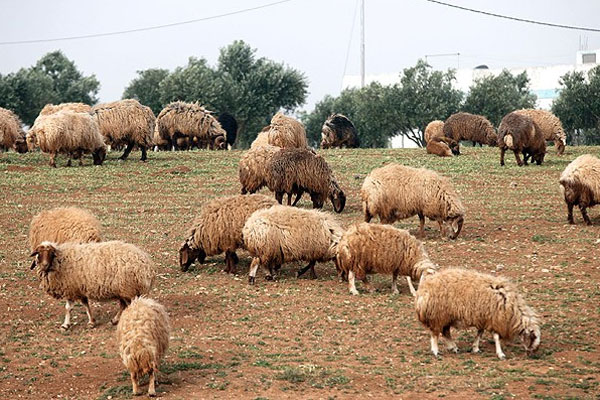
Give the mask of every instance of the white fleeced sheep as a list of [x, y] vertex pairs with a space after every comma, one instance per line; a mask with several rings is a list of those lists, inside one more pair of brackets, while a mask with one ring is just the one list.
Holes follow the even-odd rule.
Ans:
[[303, 124], [299, 121], [291, 117], [286, 116], [279, 112], [272, 117], [268, 134], [268, 143], [271, 145], [283, 148], [288, 148], [292, 147], [297, 148], [304, 148], [308, 147], [305, 129]]
[[25, 133], [23, 130], [21, 121], [17, 115], [13, 111], [0, 107], [0, 150], [4, 149], [8, 150], [13, 149], [19, 153], [23, 153], [27, 152], [27, 147], [25, 139]]
[[73, 242], [85, 243], [90, 242], [101, 242], [101, 227], [100, 223], [96, 217], [88, 211], [77, 207], [62, 207], [43, 211], [32, 218], [30, 225], [29, 233], [30, 251], [34, 251], [39, 244], [45, 241], [58, 243]]
[[584, 220], [587, 225], [591, 225], [591, 220], [587, 213], [587, 208], [600, 203], [600, 158], [587, 154], [578, 157], [567, 166], [560, 176], [560, 187], [568, 208], [568, 222], [574, 225], [573, 212], [574, 205], [578, 205]]

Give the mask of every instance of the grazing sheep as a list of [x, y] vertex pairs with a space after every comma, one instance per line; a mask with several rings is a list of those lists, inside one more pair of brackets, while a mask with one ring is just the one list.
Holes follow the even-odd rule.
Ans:
[[18, 116], [13, 111], [0, 107], [0, 148], [3, 148], [7, 150], [12, 149], [20, 153], [24, 153], [27, 152], [27, 147], [25, 139], [25, 134], [22, 128], [22, 124]]
[[254, 148], [262, 146], [269, 145], [269, 133], [270, 125], [264, 127], [257, 135], [253, 142], [251, 144], [250, 149], [254, 149]]
[[83, 103], [75, 103], [72, 102], [68, 103], [62, 103], [57, 105], [51, 104], [46, 104], [42, 109], [39, 114], [39, 116], [43, 116], [50, 115], [56, 113], [60, 111], [69, 111], [83, 113], [89, 113], [92, 111], [92, 107], [90, 105]]
[[106, 146], [97, 124], [89, 113], [78, 113], [70, 111], [61, 111], [56, 113], [40, 117], [36, 121], [34, 125], [29, 131], [26, 138], [29, 150], [33, 151], [37, 144], [43, 152], [50, 153], [50, 166], [56, 167], [55, 159], [57, 154], [62, 153], [69, 155], [67, 166], [71, 166], [71, 157], [79, 159], [82, 166], [82, 153], [92, 153], [94, 165], [102, 165], [106, 155]]
[[432, 154], [437, 155], [441, 157], [452, 157], [453, 154], [449, 145], [450, 139], [443, 137], [434, 137], [429, 139], [426, 146], [426, 150], [428, 154]]
[[226, 148], [225, 136], [226, 132], [214, 116], [212, 116], [210, 111], [195, 103], [188, 103], [177, 101], [169, 104], [159, 114], [156, 122], [160, 137], [164, 140], [168, 141], [175, 149], [179, 149], [178, 139], [185, 137], [189, 139], [197, 138], [199, 143], [206, 142], [211, 149], [222, 149]]
[[528, 354], [532, 354], [540, 345], [540, 329], [537, 315], [526, 303], [514, 284], [505, 278], [463, 269], [443, 269], [435, 274], [426, 276], [420, 283], [416, 294], [415, 305], [417, 316], [420, 322], [431, 331], [431, 349], [434, 355], [438, 356], [438, 338], [441, 333], [447, 341], [449, 351], [458, 352], [458, 348], [451, 337], [450, 328], [475, 327], [478, 331], [473, 347], [473, 353], [479, 353], [479, 342], [485, 330], [493, 334], [498, 358], [505, 359], [500, 340], [509, 340], [519, 334]]
[[436, 267], [430, 260], [421, 243], [406, 230], [402, 230], [386, 225], [360, 223], [350, 227], [343, 235], [337, 249], [337, 265], [342, 273], [347, 273], [350, 293], [356, 295], [355, 279], [363, 280], [365, 287], [369, 290], [367, 274], [380, 273], [392, 275], [392, 294], [399, 294], [396, 283], [398, 275], [406, 276], [411, 294], [415, 297], [415, 291], [411, 278], [418, 281], [424, 272], [435, 273]]
[[139, 147], [141, 151], [141, 161], [146, 161], [147, 157], [147, 148], [152, 147], [155, 124], [155, 116], [150, 108], [141, 104], [137, 100], [131, 99], [116, 101], [97, 105], [93, 107], [92, 112], [102, 134], [111, 145], [116, 146], [126, 145], [125, 151], [119, 159], [122, 160], [126, 159], [135, 145]]
[[267, 185], [267, 180], [269, 172], [268, 167], [273, 156], [282, 149], [267, 144], [266, 145], [254, 147], [249, 150], [241, 157], [238, 169], [240, 182], [242, 187], [241, 194], [251, 193], [255, 193], [263, 187]]
[[476, 143], [483, 144], [489, 144], [494, 145], [494, 142], [489, 142], [496, 134], [493, 126], [488, 119], [480, 115], [476, 115], [464, 112], [460, 112], [450, 116], [445, 122], [443, 128], [443, 132], [446, 137], [453, 139], [456, 143], [453, 153], [457, 155], [461, 153], [459, 145], [460, 140], [472, 141], [474, 147]]
[[123, 312], [117, 327], [117, 340], [119, 344], [119, 354], [124, 365], [130, 373], [133, 395], [141, 395], [138, 384], [139, 379], [145, 374], [149, 374], [148, 396], [156, 396], [155, 385], [155, 376], [159, 369], [160, 363], [168, 348], [169, 342], [170, 327], [169, 318], [165, 307], [154, 300], [143, 297], [136, 297]]
[[207, 256], [215, 255], [226, 251], [226, 264], [225, 272], [234, 273], [238, 258], [236, 254], [236, 249], [243, 247], [242, 228], [252, 213], [258, 210], [270, 207], [277, 203], [273, 198], [258, 194], [251, 195], [239, 195], [215, 199], [205, 204], [202, 208], [199, 215], [194, 221], [192, 226], [188, 231], [186, 238], [179, 251], [181, 269], [184, 273], [197, 258], [201, 264]]
[[393, 163], [383, 167], [375, 169], [366, 177], [361, 189], [362, 204], [366, 222], [370, 222], [373, 216], [379, 216], [381, 222], [385, 224], [391, 224], [398, 220], [418, 215], [420, 220], [419, 238], [424, 236], [424, 229], [425, 217], [438, 222], [442, 239], [445, 231], [449, 231], [448, 237], [455, 240], [461, 231], [464, 219], [465, 210], [459, 197], [449, 180], [433, 171], [421, 168], [417, 169]]
[[67, 242], [77, 242], [84, 243], [101, 241], [101, 227], [100, 223], [95, 216], [88, 211], [75, 207], [62, 207], [43, 211], [33, 217], [30, 224], [29, 235], [30, 251], [34, 251], [43, 241], [54, 242], [60, 244]]
[[70, 326], [72, 303], [79, 300], [84, 304], [88, 318], [88, 324], [94, 327], [95, 323], [88, 300], [106, 301], [119, 299], [120, 309], [110, 322], [117, 324], [121, 313], [133, 298], [148, 293], [152, 286], [155, 276], [155, 268], [149, 255], [134, 245], [118, 241], [95, 243], [81, 243], [69, 242], [61, 244], [50, 242], [43, 242], [34, 249], [30, 256], [36, 257], [30, 268], [34, 269], [37, 265], [37, 274], [41, 282], [40, 287], [55, 299], [67, 299], [65, 320], [60, 328], [67, 330]]
[[594, 156], [587, 154], [578, 157], [567, 166], [560, 176], [560, 187], [568, 208], [568, 222], [574, 225], [573, 212], [573, 206], [578, 205], [584, 220], [587, 225], [591, 225], [591, 221], [587, 213], [587, 208], [600, 203], [600, 160]]
[[324, 123], [322, 127], [322, 134], [321, 149], [335, 148], [338, 147], [355, 148], [359, 147], [359, 140], [356, 129], [351, 121], [345, 116], [341, 114], [332, 114]]
[[557, 150], [557, 155], [561, 156], [564, 152], [566, 144], [566, 135], [562, 126], [562, 124], [559, 118], [551, 112], [546, 110], [525, 109], [515, 111], [516, 113], [527, 116], [533, 120], [537, 125], [546, 141], [553, 141]]
[[434, 138], [440, 138], [444, 137], [443, 127], [445, 122], [438, 120], [434, 120], [428, 124], [425, 130], [424, 135], [424, 139], [427, 144]]
[[[499, 126], [497, 142], [501, 152], [500, 161], [501, 166], [505, 165], [504, 160], [505, 152], [508, 148], [513, 151], [518, 165], [520, 166], [527, 165], [529, 157], [538, 165], [542, 164], [545, 155], [546, 149], [545, 141], [537, 124], [530, 117], [512, 112], [504, 116]], [[519, 153], [523, 154], [524, 159], [521, 161]]]
[[331, 214], [315, 210], [308, 210], [285, 206], [275, 205], [270, 208], [256, 211], [248, 219], [243, 229], [243, 238], [245, 246], [253, 258], [249, 273], [249, 283], [254, 285], [257, 269], [261, 264], [267, 272], [266, 280], [273, 280], [273, 270], [278, 270], [283, 263], [295, 261], [309, 261], [308, 265], [297, 272], [298, 277], [310, 269], [312, 277], [317, 278], [313, 267], [317, 261], [324, 262], [335, 259], [336, 253], [336, 248], [344, 231]]
[[345, 195], [339, 186], [332, 171], [323, 157], [306, 148], [287, 148], [279, 151], [273, 155], [267, 168], [267, 185], [271, 191], [275, 192], [277, 201], [281, 204], [284, 193], [288, 195], [288, 205], [290, 205], [292, 194], [297, 195], [294, 205], [298, 202], [304, 192], [309, 192], [314, 208], [322, 208], [326, 199], [329, 198], [335, 211], [339, 213], [343, 211], [346, 199]]
[[283, 148], [288, 148], [292, 147], [297, 148], [304, 148], [308, 147], [305, 129], [303, 124], [294, 118], [286, 116], [279, 112], [272, 117], [269, 132], [269, 144]]
[[227, 112], [224, 112], [219, 115], [218, 120], [222, 127], [226, 132], [225, 138], [229, 149], [230, 149], [234, 146], [237, 135], [238, 128], [238, 124], [234, 116]]

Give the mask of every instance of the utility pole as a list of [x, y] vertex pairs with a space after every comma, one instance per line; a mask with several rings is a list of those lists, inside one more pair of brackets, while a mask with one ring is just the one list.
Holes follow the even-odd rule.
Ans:
[[364, 23], [365, 9], [365, 0], [361, 0], [361, 12], [360, 16], [361, 24], [361, 89], [365, 84], [365, 27]]

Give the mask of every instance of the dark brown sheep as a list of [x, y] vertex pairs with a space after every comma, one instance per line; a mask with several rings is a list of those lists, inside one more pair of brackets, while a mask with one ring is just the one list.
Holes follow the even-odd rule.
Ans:
[[[546, 147], [545, 140], [537, 124], [530, 118], [515, 112], [511, 112], [504, 117], [499, 126], [497, 142], [501, 152], [500, 165], [505, 166], [504, 159], [505, 152], [508, 148], [513, 151], [518, 165], [520, 166], [527, 165], [529, 157], [538, 165], [542, 164], [546, 151]], [[524, 160], [522, 162], [518, 153], [523, 153]]]
[[493, 125], [484, 116], [461, 112], [452, 115], [445, 121], [443, 129], [444, 136], [455, 140], [455, 145], [451, 147], [454, 154], [460, 154], [459, 144], [460, 140], [472, 141], [474, 146], [476, 143], [494, 145], [493, 139], [496, 135]]
[[345, 116], [341, 114], [331, 114], [322, 126], [322, 135], [321, 148], [325, 149], [332, 148], [340, 148], [344, 147], [349, 148], [355, 148], [359, 147], [359, 141], [356, 129], [351, 121]]

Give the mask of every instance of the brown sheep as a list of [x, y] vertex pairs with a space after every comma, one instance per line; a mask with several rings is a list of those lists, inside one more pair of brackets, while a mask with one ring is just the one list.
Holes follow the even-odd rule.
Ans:
[[238, 169], [240, 182], [242, 187], [241, 194], [251, 193], [255, 193], [263, 187], [267, 185], [267, 180], [269, 173], [269, 167], [272, 157], [281, 150], [279, 147], [267, 145], [257, 146], [244, 153], [240, 160]]
[[438, 120], [434, 120], [428, 124], [426, 128], [424, 133], [424, 137], [425, 143], [429, 143], [431, 139], [444, 137], [443, 128], [445, 122]]
[[567, 166], [560, 176], [560, 187], [568, 208], [568, 222], [574, 225], [573, 212], [573, 206], [578, 205], [584, 220], [587, 225], [591, 225], [591, 221], [587, 213], [587, 208], [600, 203], [600, 159], [591, 155], [587, 154], [578, 157]]
[[490, 142], [496, 135], [493, 125], [485, 117], [464, 112], [460, 112], [450, 116], [445, 122], [443, 128], [444, 135], [448, 138], [453, 139], [456, 143], [452, 150], [455, 155], [460, 154], [460, 148], [459, 143], [461, 140], [472, 141], [474, 147], [476, 143], [483, 144], [491, 144], [493, 146], [495, 142]]
[[13, 149], [19, 153], [23, 153], [27, 152], [27, 147], [25, 137], [25, 133], [22, 128], [22, 124], [18, 116], [10, 110], [0, 107], [0, 148], [9, 149]]
[[136, 144], [141, 149], [141, 161], [146, 161], [147, 157], [147, 148], [151, 147], [154, 139], [155, 116], [150, 108], [141, 104], [137, 100], [131, 99], [116, 101], [97, 105], [93, 107], [92, 112], [102, 135], [106, 138], [107, 142], [115, 146], [126, 145], [125, 151], [119, 159], [122, 160], [126, 159]]
[[442, 157], [451, 157], [454, 156], [448, 143], [452, 143], [452, 140], [444, 137], [434, 137], [429, 139], [426, 146], [426, 150], [428, 154], [433, 154]]
[[242, 228], [252, 213], [258, 210], [270, 207], [277, 203], [273, 198], [258, 194], [239, 195], [215, 199], [203, 205], [199, 215], [194, 221], [186, 236], [186, 239], [179, 250], [181, 270], [185, 272], [197, 258], [201, 264], [206, 257], [226, 252], [226, 265], [225, 272], [234, 273], [238, 258], [235, 250], [243, 247]]
[[501, 359], [506, 358], [501, 348], [500, 339], [509, 340], [519, 334], [529, 355], [539, 347], [541, 337], [539, 324], [536, 313], [528, 306], [514, 284], [505, 278], [463, 269], [448, 268], [431, 275], [425, 275], [419, 284], [415, 301], [415, 308], [419, 321], [431, 331], [431, 349], [434, 355], [438, 355], [438, 340], [440, 333], [446, 338], [449, 351], [458, 352], [458, 348], [451, 337], [450, 328], [464, 328], [475, 327], [478, 331], [472, 351], [478, 354], [480, 339], [485, 331], [492, 332], [495, 341], [497, 357]]
[[356, 129], [353, 124], [345, 115], [339, 114], [333, 114], [327, 118], [322, 127], [322, 134], [321, 147], [322, 149], [335, 148], [359, 148], [359, 139]]
[[117, 327], [117, 341], [119, 345], [119, 352], [122, 362], [130, 373], [133, 395], [139, 395], [143, 392], [139, 391], [138, 381], [144, 374], [149, 373], [149, 380], [148, 395], [152, 397], [156, 395], [155, 386], [155, 375], [159, 370], [160, 362], [167, 350], [169, 343], [170, 325], [168, 315], [164, 306], [151, 299], [137, 296], [123, 312]]
[[337, 248], [337, 265], [340, 271], [348, 276], [349, 290], [351, 294], [358, 295], [355, 285], [355, 279], [363, 280], [365, 287], [369, 290], [367, 274], [379, 273], [392, 275], [392, 294], [399, 294], [396, 283], [398, 275], [406, 276], [411, 294], [415, 297], [415, 290], [411, 280], [419, 281], [424, 272], [435, 273], [436, 267], [430, 260], [421, 243], [407, 231], [398, 229], [388, 225], [362, 223], [351, 226], [344, 234]]
[[370, 222], [373, 216], [379, 216], [381, 222], [385, 224], [391, 224], [398, 220], [418, 215], [420, 222], [419, 237], [424, 237], [424, 229], [425, 217], [438, 222], [441, 237], [445, 238], [445, 232], [449, 232], [448, 237], [455, 240], [461, 231], [464, 219], [465, 210], [459, 197], [449, 180], [433, 171], [421, 168], [417, 169], [393, 163], [380, 168], [375, 169], [366, 177], [361, 189], [362, 204], [366, 222]]
[[269, 144], [283, 148], [304, 148], [308, 147], [305, 129], [303, 124], [294, 118], [286, 116], [279, 112], [272, 117], [269, 132]]
[[[505, 152], [508, 148], [513, 151], [518, 165], [520, 166], [527, 165], [529, 157], [539, 165], [543, 162], [546, 151], [545, 141], [537, 124], [530, 118], [512, 111], [504, 117], [499, 125], [497, 142], [500, 149], [500, 165], [505, 166], [504, 160]], [[523, 154], [524, 159], [521, 161], [519, 153]]]
[[530, 117], [537, 125], [546, 141], [553, 141], [557, 150], [557, 155], [561, 156], [564, 152], [566, 144], [566, 135], [562, 126], [562, 124], [559, 118], [551, 112], [546, 110], [528, 109], [515, 110], [516, 113]]
[[91, 112], [92, 108], [90, 105], [82, 103], [74, 103], [62, 103], [57, 105], [51, 104], [46, 104], [42, 109], [39, 114], [41, 116], [50, 115], [58, 112], [66, 110], [74, 112], [89, 113]]
[[30, 251], [32, 251], [44, 241], [54, 242], [59, 244], [67, 242], [101, 242], [101, 225], [97, 218], [89, 212], [83, 209], [75, 207], [61, 207], [42, 211], [32, 218], [30, 225], [29, 234]]
[[290, 205], [292, 194], [297, 195], [294, 205], [298, 202], [303, 193], [306, 192], [310, 194], [314, 208], [322, 208], [326, 199], [329, 198], [335, 211], [339, 213], [343, 211], [346, 199], [345, 194], [339, 186], [329, 166], [323, 157], [306, 148], [287, 148], [276, 152], [271, 159], [268, 166], [267, 185], [271, 191], [275, 192], [277, 200], [281, 205], [284, 193], [288, 195], [288, 205]]

